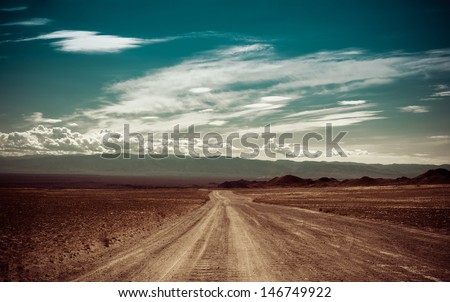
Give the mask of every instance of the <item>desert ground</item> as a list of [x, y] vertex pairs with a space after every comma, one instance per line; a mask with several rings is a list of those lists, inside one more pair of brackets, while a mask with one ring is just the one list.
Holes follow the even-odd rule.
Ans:
[[445, 185], [332, 188], [263, 188], [227, 190], [173, 189], [0, 189], [0, 249], [1, 279], [15, 281], [450, 281], [450, 186]]
[[110, 256], [123, 249], [139, 244], [142, 239], [156, 232], [163, 224], [171, 222], [204, 205], [208, 199], [209, 191], [194, 189], [153, 189], [149, 190], [135, 189], [24, 189], [9, 189], [1, 188], [0, 193], [0, 281], [47, 281], [68, 280], [69, 276], [88, 269], [92, 263]]

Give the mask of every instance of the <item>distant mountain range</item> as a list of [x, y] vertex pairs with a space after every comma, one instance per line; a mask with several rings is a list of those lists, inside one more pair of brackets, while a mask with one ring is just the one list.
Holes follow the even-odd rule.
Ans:
[[[111, 160], [103, 159], [96, 155], [64, 155], [56, 156], [0, 157], [0, 174], [52, 174], [77, 175], [87, 175], [141, 177], [171, 179], [169, 178], [184, 179], [184, 183], [222, 182], [226, 180], [240, 179], [255, 180], [267, 180], [285, 175], [292, 175], [304, 179], [315, 179], [320, 182], [325, 183], [346, 179], [357, 179], [365, 176], [369, 178], [388, 178], [393, 179], [401, 177], [407, 177], [412, 178], [429, 170], [441, 168], [449, 170], [450, 165], [390, 164], [392, 165], [331, 162], [314, 162], [310, 161], [296, 162], [287, 160], [267, 161], [220, 157], [212, 159], [206, 158], [183, 158], [171, 157], [163, 159], [140, 159], [132, 155], [130, 159], [119, 159]], [[289, 177], [285, 176], [282, 180], [287, 182], [292, 181]], [[368, 178], [363, 181], [372, 181]]]
[[401, 177], [395, 179], [373, 178], [366, 176], [355, 179], [338, 180], [334, 178], [323, 177], [315, 180], [311, 179], [306, 179], [291, 175], [287, 175], [280, 177], [276, 177], [267, 181], [251, 181], [242, 179], [235, 181], [227, 181], [222, 183], [217, 187], [224, 188], [257, 188], [280, 187], [315, 187], [338, 186], [348, 187], [357, 186], [397, 185], [403, 185], [438, 184], [450, 184], [450, 171], [442, 168], [438, 168], [426, 172], [413, 178]]

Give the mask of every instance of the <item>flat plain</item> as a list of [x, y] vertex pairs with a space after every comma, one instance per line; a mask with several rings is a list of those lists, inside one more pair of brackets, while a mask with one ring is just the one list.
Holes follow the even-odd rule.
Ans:
[[0, 259], [2, 280], [23, 281], [450, 281], [450, 266], [449, 255], [450, 185], [424, 185], [420, 186], [332, 187], [320, 188], [261, 188], [228, 190], [170, 189], [0, 189]]
[[151, 234], [162, 225], [204, 205], [208, 198], [208, 191], [193, 189], [153, 189], [149, 190], [139, 189], [30, 189], [9, 189], [1, 188], [0, 193], [0, 281], [43, 281], [66, 280], [68, 276], [84, 270], [92, 263], [119, 249], [137, 244], [139, 240]]
[[387, 186], [325, 187], [315, 188], [285, 188], [245, 189], [236, 191], [252, 198], [254, 202], [295, 207], [333, 214], [377, 221], [413, 227], [434, 232], [450, 235], [450, 185], [389, 185]]

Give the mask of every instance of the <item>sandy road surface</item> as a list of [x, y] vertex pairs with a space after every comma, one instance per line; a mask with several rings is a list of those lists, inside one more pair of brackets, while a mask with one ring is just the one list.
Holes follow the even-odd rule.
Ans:
[[72, 280], [78, 281], [341, 281], [450, 281], [450, 236], [440, 235], [415, 229], [295, 208], [265, 204], [256, 204], [247, 198], [228, 191], [213, 191], [210, 196], [211, 200], [204, 206], [163, 227], [155, 233], [150, 235], [138, 245], [121, 251], [94, 265], [90, 270]]

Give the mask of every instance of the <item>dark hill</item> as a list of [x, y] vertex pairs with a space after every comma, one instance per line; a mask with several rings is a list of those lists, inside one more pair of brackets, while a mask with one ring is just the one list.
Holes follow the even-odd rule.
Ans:
[[335, 186], [339, 185], [340, 183], [337, 179], [333, 178], [323, 177], [316, 180], [313, 185], [316, 187], [320, 187]]
[[253, 186], [258, 182], [254, 181], [250, 181], [242, 179], [241, 180], [235, 181], [226, 181], [218, 185], [219, 188], [249, 188]]
[[316, 180], [309, 179], [305, 179], [292, 175], [287, 175], [273, 178], [267, 181], [248, 181], [242, 179], [238, 181], [228, 181], [223, 183], [218, 187], [227, 188], [237, 188], [260, 187], [323, 187], [342, 186], [346, 187], [363, 186], [397, 185], [428, 184], [450, 184], [450, 171], [442, 168], [430, 170], [414, 178], [400, 177], [395, 179], [373, 178], [366, 176], [359, 178], [351, 179], [347, 179], [340, 181], [334, 178], [323, 177]]
[[296, 176], [290, 175], [286, 175], [281, 177], [276, 177], [270, 180], [265, 184], [268, 186], [274, 186], [289, 187], [304, 186], [312, 184], [314, 182], [310, 179], [304, 179]]
[[438, 168], [440, 169], [433, 169], [426, 172], [412, 179], [412, 181], [418, 184], [450, 184], [450, 171], [447, 170], [442, 168]]
[[346, 186], [371, 186], [378, 185], [382, 184], [383, 180], [384, 179], [376, 179], [366, 176], [363, 177], [358, 179], [355, 179], [345, 180], [341, 182], [341, 185]]

